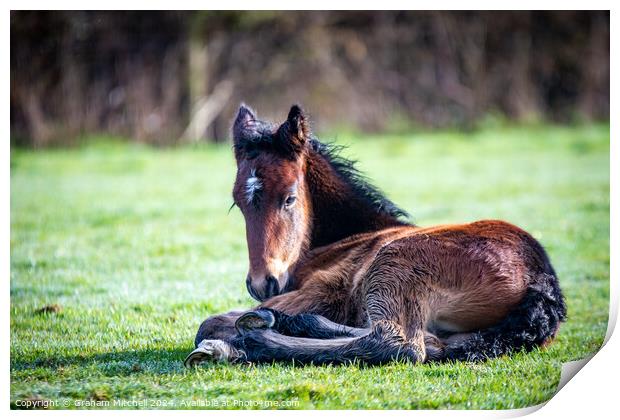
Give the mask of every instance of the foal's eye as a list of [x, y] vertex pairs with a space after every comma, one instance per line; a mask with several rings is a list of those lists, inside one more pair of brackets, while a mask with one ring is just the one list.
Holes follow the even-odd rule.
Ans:
[[288, 196], [285, 201], [285, 203], [284, 201], [285, 207], [289, 207], [293, 205], [294, 204], [296, 200], [296, 196]]

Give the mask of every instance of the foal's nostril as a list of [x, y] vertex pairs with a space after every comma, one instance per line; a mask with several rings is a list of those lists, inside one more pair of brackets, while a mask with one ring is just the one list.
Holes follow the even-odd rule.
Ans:
[[252, 279], [249, 275], [246, 279], [246, 287], [251, 297], [257, 301], [261, 302], [271, 297], [278, 295], [280, 291], [279, 288], [277, 279], [273, 276], [270, 275], [265, 278], [264, 287], [258, 291], [253, 287], [252, 283]]
[[258, 301], [262, 301], [263, 300], [259, 298], [258, 295], [252, 286], [251, 281], [251, 277], [248, 275], [246, 279], [246, 287], [249, 293], [252, 298]]
[[279, 288], [277, 279], [274, 276], [270, 275], [266, 278], [266, 293], [267, 297], [271, 297], [275, 296], [279, 294]]

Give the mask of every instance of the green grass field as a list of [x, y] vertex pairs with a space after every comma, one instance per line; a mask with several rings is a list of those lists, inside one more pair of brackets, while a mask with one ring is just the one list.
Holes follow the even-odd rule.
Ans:
[[210, 365], [187, 371], [181, 361], [192, 348], [198, 324], [208, 315], [254, 305], [244, 286], [247, 267], [244, 222], [237, 208], [228, 213], [235, 167], [229, 145], [158, 149], [99, 140], [77, 149], [37, 151], [11, 150], [11, 406], [16, 408], [22, 400], [55, 402], [57, 408], [83, 406], [83, 399], [118, 407], [119, 401], [137, 401], [149, 407], [186, 408], [192, 401], [238, 409], [237, 400], [258, 408], [263, 401], [293, 401], [294, 408], [458, 408], [507, 409], [535, 405], [552, 397], [559, 380], [561, 363], [589, 355], [600, 347], [607, 327], [609, 285], [609, 124], [569, 126], [493, 127], [465, 134], [447, 131], [371, 137], [340, 136], [337, 141], [350, 146], [345, 155], [359, 159], [361, 168], [397, 203], [409, 211], [419, 226], [499, 217], [529, 230], [547, 249], [559, 275], [567, 299], [569, 318], [555, 343], [547, 349], [505, 357], [480, 364], [411, 365], [398, 364], [369, 368], [357, 366], [298, 367], [287, 365]]

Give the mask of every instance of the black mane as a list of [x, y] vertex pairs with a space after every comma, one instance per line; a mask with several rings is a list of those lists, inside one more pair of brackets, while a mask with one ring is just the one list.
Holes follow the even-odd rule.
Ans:
[[[397, 206], [385, 196], [383, 192], [371, 184], [368, 179], [356, 167], [356, 161], [342, 157], [340, 153], [344, 148], [343, 146], [321, 142], [311, 134], [301, 108], [293, 106], [286, 122], [279, 127], [274, 124], [256, 119], [253, 112], [243, 104], [233, 125], [234, 150], [237, 159], [254, 159], [262, 153], [274, 153], [285, 158], [293, 160], [297, 159], [305, 146], [322, 158], [325, 162], [350, 189], [356, 205], [346, 207], [348, 212], [362, 212], [366, 215], [358, 214], [361, 219], [357, 221], [349, 220], [349, 224], [359, 222], [364, 225], [367, 220], [374, 220], [367, 226], [356, 226], [360, 228], [377, 228], [388, 225], [397, 224], [404, 225], [407, 221], [399, 220], [409, 218], [409, 214]], [[349, 230], [356, 230], [352, 225]], [[373, 213], [380, 218], [372, 217]], [[302, 138], [297, 137], [301, 134]]]
[[345, 146], [328, 143], [322, 143], [316, 138], [312, 138], [309, 143], [310, 148], [326, 159], [332, 167], [345, 182], [350, 185], [355, 195], [375, 209], [378, 214], [383, 214], [398, 219], [403, 218], [408, 219], [410, 215], [386, 197], [382, 191], [370, 183], [368, 178], [356, 168], [356, 161], [342, 157], [341, 152]]

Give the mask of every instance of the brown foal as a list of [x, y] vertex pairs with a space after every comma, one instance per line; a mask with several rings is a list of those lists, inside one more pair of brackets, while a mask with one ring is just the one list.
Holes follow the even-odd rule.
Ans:
[[211, 360], [267, 362], [276, 361], [323, 364], [357, 361], [367, 364], [380, 364], [394, 360], [425, 361], [458, 360], [478, 361], [522, 349], [529, 350], [553, 340], [567, 312], [556, 274], [542, 246], [524, 230], [502, 221], [491, 220], [423, 228], [405, 222], [406, 213], [389, 201], [355, 169], [352, 162], [339, 156], [338, 148], [321, 143], [311, 135], [306, 117], [298, 106], [292, 106], [286, 121], [278, 126], [257, 119], [250, 109], [242, 105], [233, 126], [237, 175], [233, 191], [234, 202], [244, 214], [249, 255], [248, 292], [262, 304], [248, 312], [232, 312], [211, 317], [202, 323], [195, 339], [196, 348], [185, 361], [188, 366]]

